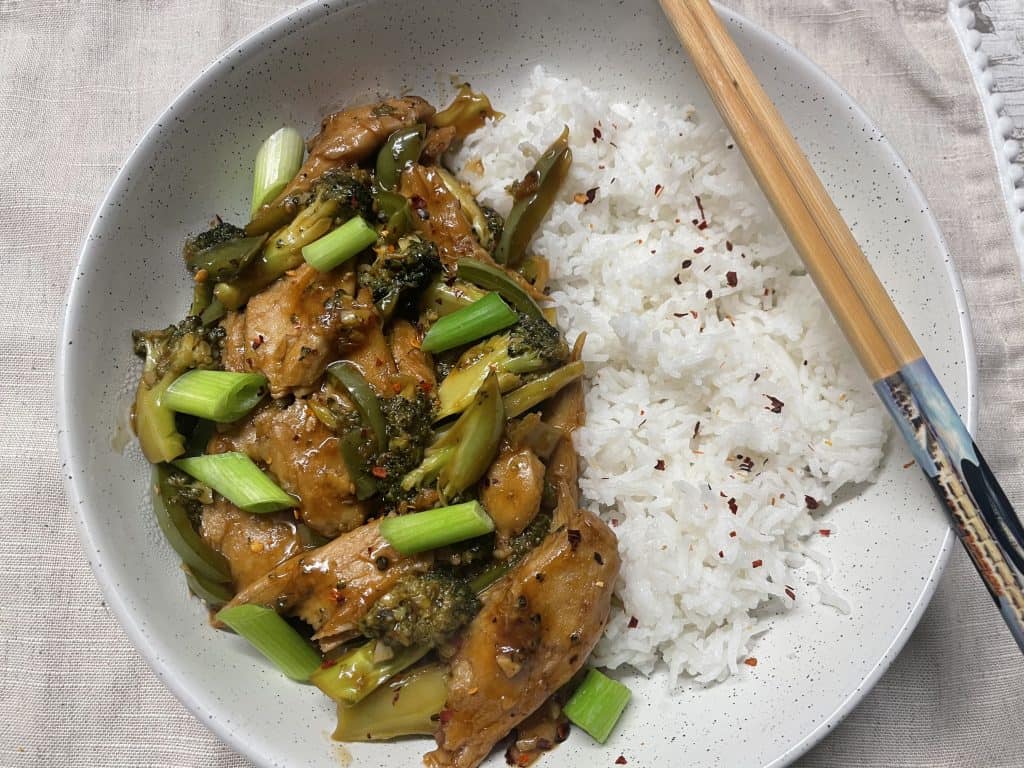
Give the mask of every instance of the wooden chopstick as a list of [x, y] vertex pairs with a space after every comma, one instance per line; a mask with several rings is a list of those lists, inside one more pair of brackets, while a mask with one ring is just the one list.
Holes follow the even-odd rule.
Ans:
[[659, 0], [755, 176], [812, 277], [926, 476], [952, 517], [956, 531], [994, 599], [1020, 648], [1024, 651], [1024, 528], [925, 359], [914, 339], [827, 192], [708, 0]]

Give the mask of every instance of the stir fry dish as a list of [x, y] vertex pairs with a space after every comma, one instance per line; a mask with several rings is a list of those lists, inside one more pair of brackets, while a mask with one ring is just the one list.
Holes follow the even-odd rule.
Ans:
[[180, 558], [190, 591], [207, 603], [215, 626], [243, 637], [291, 679], [316, 686], [337, 704], [336, 740], [367, 741], [422, 734], [437, 740], [424, 759], [428, 766], [476, 767], [508, 736], [507, 760], [522, 766], [567, 737], [570, 720], [603, 743], [630, 696], [625, 686], [584, 665], [605, 627], [620, 563], [615, 535], [602, 520], [579, 506], [574, 431], [583, 421], [582, 337], [567, 343], [546, 300], [547, 262], [529, 249], [531, 239], [554, 200], [571, 162], [567, 128], [512, 188], [508, 217], [478, 203], [470, 189], [445, 167], [446, 152], [487, 120], [500, 118], [486, 97], [465, 86], [442, 112], [413, 95], [329, 114], [308, 144], [290, 127], [271, 135], [257, 155], [251, 218], [243, 227], [216, 219], [209, 229], [187, 239], [182, 256], [195, 288], [187, 318], [162, 330], [134, 332], [135, 351], [144, 359], [132, 420], [144, 455], [154, 465], [156, 520]]

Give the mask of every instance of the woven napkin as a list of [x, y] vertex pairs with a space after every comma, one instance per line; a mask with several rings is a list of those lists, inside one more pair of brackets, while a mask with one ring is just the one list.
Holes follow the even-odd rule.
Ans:
[[[74, 258], [90, 217], [129, 149], [175, 94], [222, 49], [293, 4], [262, 0], [99, 1], [79, 5], [56, 0], [0, 1], [0, 564], [0, 766], [202, 768], [249, 766], [190, 716], [145, 666], [109, 613], [82, 554], [63, 490], [53, 410], [56, 338]], [[1019, 456], [1024, 455], [1024, 398], [1021, 394], [1024, 298], [978, 98], [941, 0], [739, 0], [727, 3], [794, 44], [827, 70], [871, 115], [905, 159], [930, 201], [964, 282], [973, 317], [980, 372], [981, 410], [978, 442], [1017, 507], [1024, 508]], [[1024, 714], [1024, 664], [959, 548], [931, 606], [902, 655], [862, 704], [831, 736], [798, 763], [804, 768], [922, 766], [1019, 767]]]

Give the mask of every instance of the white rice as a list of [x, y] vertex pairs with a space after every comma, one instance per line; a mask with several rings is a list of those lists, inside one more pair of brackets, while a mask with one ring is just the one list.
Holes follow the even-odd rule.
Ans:
[[[556, 79], [537, 68], [519, 106], [505, 105], [506, 117], [473, 135], [456, 157], [456, 168], [484, 201], [506, 215], [511, 204], [505, 186], [523, 175], [564, 126], [569, 125], [574, 162], [561, 196], [532, 246], [552, 263], [551, 295], [568, 338], [586, 331], [587, 423], [576, 435], [582, 460], [581, 485], [586, 504], [614, 526], [623, 560], [615, 609], [594, 661], [613, 668], [626, 663], [648, 674], [663, 660], [675, 681], [684, 673], [704, 682], [725, 679], [750, 652], [754, 636], [764, 629], [756, 609], [773, 600], [788, 609], [819, 601], [849, 611], [847, 603], [826, 584], [827, 561], [807, 544], [827, 541], [819, 532], [830, 527], [807, 507], [827, 504], [842, 485], [870, 479], [880, 463], [886, 431], [880, 406], [717, 115], [697, 115], [692, 107], [616, 103], [576, 81]], [[818, 574], [798, 580], [793, 567], [819, 565]], [[593, 202], [581, 205], [573, 196], [597, 188]]]

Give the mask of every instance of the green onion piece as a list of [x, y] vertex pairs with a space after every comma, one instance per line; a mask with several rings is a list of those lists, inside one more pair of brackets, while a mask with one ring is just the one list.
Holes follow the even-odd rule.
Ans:
[[235, 594], [228, 584], [211, 581], [187, 568], [185, 572], [186, 581], [191, 593], [203, 600], [212, 608], [220, 607], [230, 601]]
[[441, 352], [482, 338], [515, 324], [519, 317], [501, 298], [497, 293], [489, 293], [478, 301], [438, 320], [425, 335], [421, 345], [422, 351], [433, 352]]
[[360, 217], [356, 216], [341, 226], [302, 248], [302, 255], [306, 262], [319, 271], [328, 272], [353, 257], [377, 241], [377, 231]]
[[377, 396], [372, 389], [358, 366], [350, 361], [342, 360], [331, 364], [327, 368], [328, 374], [343, 387], [355, 406], [364, 424], [372, 430], [379, 450], [384, 450], [386, 438], [386, 427]]
[[443, 709], [447, 695], [447, 668], [439, 663], [415, 669], [388, 682], [355, 705], [339, 705], [337, 726], [331, 738], [341, 742], [386, 740], [401, 736], [433, 734], [437, 728], [437, 715]]
[[489, 533], [494, 530], [494, 524], [480, 503], [476, 500], [450, 506], [383, 519], [380, 524], [380, 534], [401, 554], [409, 555], [453, 544]]
[[588, 733], [597, 741], [602, 744], [606, 741], [632, 695], [627, 687], [594, 669], [590, 669], [584, 681], [577, 689], [564, 707], [564, 712], [568, 719]]
[[544, 319], [541, 309], [525, 289], [521, 286], [501, 268], [473, 259], [464, 258], [457, 261], [458, 277], [483, 288], [496, 292], [515, 309], [520, 312], [536, 319]]
[[221, 609], [215, 617], [248, 641], [287, 676], [298, 681], [306, 681], [320, 666], [322, 657], [301, 635], [273, 610], [253, 604], [245, 604]]
[[297, 506], [297, 501], [274, 483], [246, 454], [238, 452], [228, 452], [180, 459], [174, 462], [175, 466], [209, 486], [237, 506], [248, 512], [259, 514], [272, 512]]
[[174, 551], [192, 572], [208, 580], [226, 582], [231, 579], [228, 561], [218, 552], [212, 549], [199, 535], [192, 526], [187, 507], [182, 503], [176, 490], [170, 483], [172, 472], [167, 465], [158, 465], [153, 469], [154, 487], [153, 500], [154, 512], [158, 525]]
[[177, 412], [189, 414], [216, 422], [233, 422], [245, 415], [260, 402], [266, 391], [267, 380], [263, 375], [211, 370], [192, 370], [177, 378], [162, 394], [159, 404]]
[[391, 648], [376, 640], [371, 641], [354, 649], [336, 660], [327, 662], [311, 676], [310, 681], [336, 702], [352, 705], [359, 702], [392, 677], [416, 662], [430, 651], [431, 646], [426, 644], [402, 648]]
[[580, 361], [574, 361], [541, 376], [510, 392], [503, 397], [506, 418], [514, 418], [520, 415], [551, 397], [564, 387], [582, 376], [584, 372], [584, 363]]
[[259, 208], [273, 200], [300, 170], [305, 150], [303, 138], [295, 128], [284, 127], [274, 133], [264, 141], [256, 156], [251, 211], [254, 215]]

